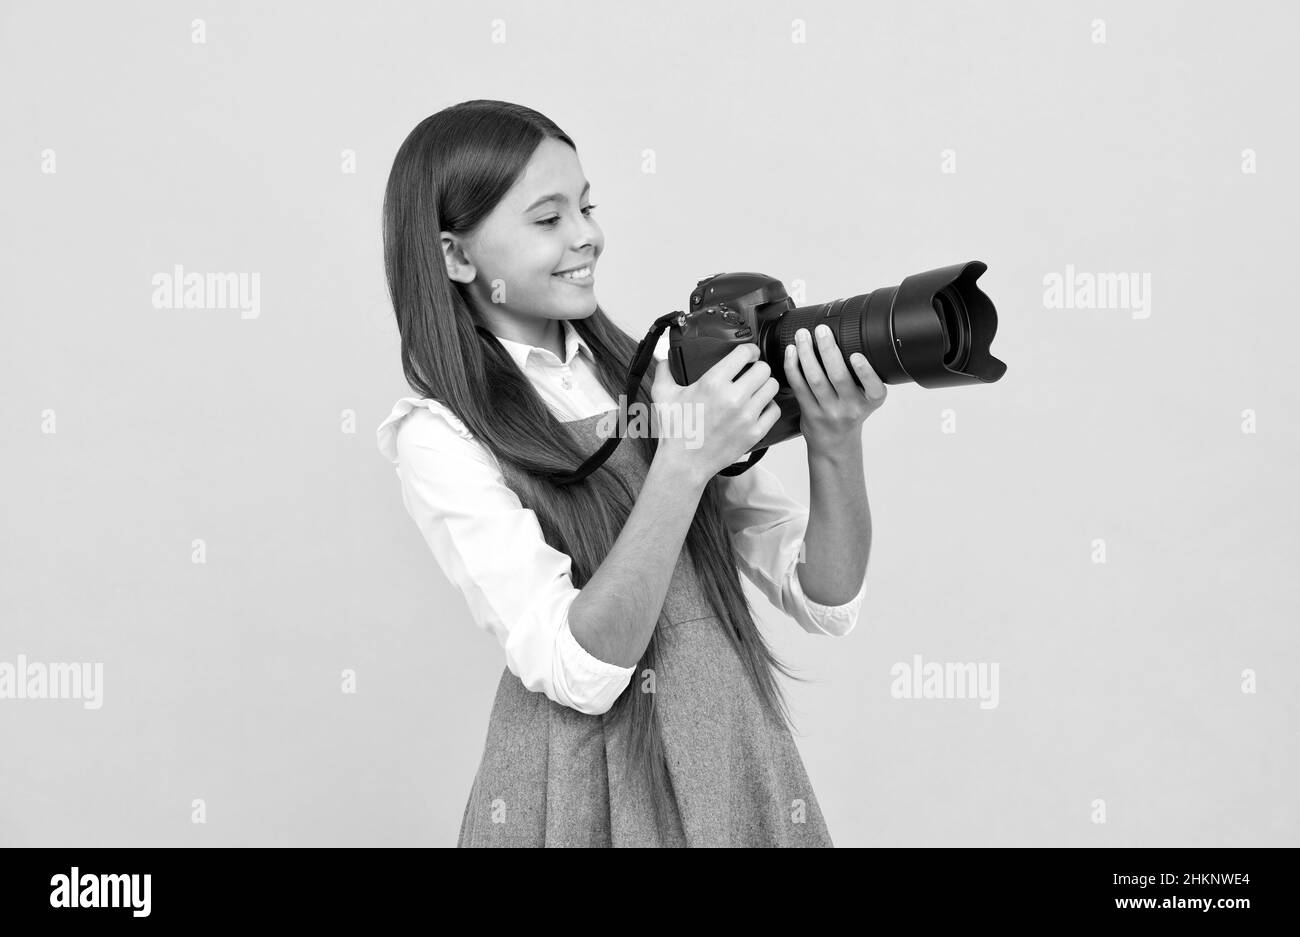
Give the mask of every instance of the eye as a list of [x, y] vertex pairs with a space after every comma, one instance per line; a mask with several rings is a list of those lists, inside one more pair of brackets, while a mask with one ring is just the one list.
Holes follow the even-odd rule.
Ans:
[[[556, 216], [538, 221], [537, 224], [544, 226], [551, 227], [555, 225], [561, 217], [557, 215]], [[597, 206], [593, 204], [581, 209], [585, 214], [595, 209]]]

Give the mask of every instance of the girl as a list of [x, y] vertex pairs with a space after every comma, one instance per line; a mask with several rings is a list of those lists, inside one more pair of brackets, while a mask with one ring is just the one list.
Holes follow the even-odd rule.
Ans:
[[691, 386], [679, 387], [660, 361], [641, 383], [638, 401], [703, 413], [698, 440], [665, 433], [626, 438], [602, 468], [569, 487], [547, 479], [575, 468], [604, 441], [596, 427], [614, 412], [638, 343], [609, 320], [594, 298], [594, 275], [605, 243], [573, 141], [543, 114], [507, 102], [475, 100], [448, 108], [419, 123], [396, 153], [384, 201], [384, 251], [388, 286], [399, 324], [403, 373], [419, 396], [402, 398], [378, 430], [380, 450], [397, 465], [404, 502], [444, 572], [464, 595], [474, 620], [501, 642], [506, 660], [458, 838], [461, 846], [832, 846], [831, 839], [791, 733], [777, 674], [792, 675], [770, 652], [751, 615], [738, 571], [810, 633], [842, 636], [854, 627], [863, 599], [870, 533], [860, 437], [862, 421], [884, 401], [885, 387], [860, 354], [851, 363], [867, 392], [857, 388], [832, 338], [801, 333], [783, 368], [800, 404], [810, 469], [811, 513], [786, 496], [777, 477], [757, 466], [733, 478], [716, 474], [746, 455], [777, 421], [776, 380], [753, 344], [736, 349]]

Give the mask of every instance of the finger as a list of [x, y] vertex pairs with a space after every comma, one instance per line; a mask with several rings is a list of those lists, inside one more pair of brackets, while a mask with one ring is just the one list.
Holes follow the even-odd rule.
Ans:
[[856, 391], [856, 387], [852, 381], [852, 377], [832, 331], [826, 324], [819, 324], [815, 331], [815, 338], [825, 373], [830, 380], [838, 396], [843, 396]]
[[784, 357], [784, 367], [787, 381], [802, 411], [816, 408], [817, 402], [800, 371], [798, 353], [794, 342], [786, 346]]
[[779, 388], [779, 383], [776, 378], [769, 376], [749, 399], [742, 410], [742, 419], [749, 423], [755, 421], [764, 410], [772, 401]]
[[771, 367], [765, 361], [759, 360], [753, 363], [744, 373], [737, 377], [733, 383], [732, 388], [743, 400], [756, 393], [771, 376]]
[[750, 364], [759, 359], [760, 351], [756, 343], [746, 342], [734, 348], [707, 371], [706, 376], [711, 375], [720, 382], [731, 382], [746, 364]]
[[774, 401], [765, 408], [756, 422], [756, 428], [760, 441], [768, 433], [781, 417], [782, 413], [780, 406]]
[[812, 340], [806, 327], [796, 330], [796, 346], [804, 379], [813, 395], [822, 407], [834, 403], [838, 396], [828, 380], [822, 367], [816, 358]]
[[884, 401], [887, 393], [886, 386], [873, 369], [865, 355], [855, 352], [850, 358], [850, 363], [862, 386], [866, 397], [872, 402], [878, 404]]

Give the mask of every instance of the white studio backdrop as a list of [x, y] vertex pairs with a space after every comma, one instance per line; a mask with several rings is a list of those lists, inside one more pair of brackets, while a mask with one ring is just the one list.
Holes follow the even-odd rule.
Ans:
[[[789, 686], [802, 754], [837, 846], [1297, 846], [1297, 396], [1292, 272], [1297, 184], [1295, 6], [1278, 3], [763, 3], [224, 3], [193, 8], [158, 2], [0, 4], [1, 202], [3, 527], [0, 542], [0, 671], [86, 662], [98, 698], [0, 698], [0, 846], [452, 845], [505, 658], [440, 572], [401, 503], [397, 475], [376, 449], [374, 430], [406, 388], [382, 269], [379, 219], [384, 183], [398, 145], [418, 120], [459, 101], [488, 97], [536, 107], [574, 137], [607, 240], [597, 295], [602, 307], [636, 338], [708, 273], [765, 271], [818, 303], [896, 284], [908, 274], [979, 258], [1000, 322], [993, 350], [1009, 369], [996, 385], [937, 390], [898, 384], [862, 432], [874, 533], [864, 620], [846, 639], [811, 637], [748, 589], [775, 650], [813, 681]], [[981, 663], [997, 674], [997, 702], [901, 697], [897, 672], [930, 664]], [[233, 273], [242, 289], [203, 309], [159, 297], [155, 281], [182, 272]], [[763, 463], [806, 505], [805, 446], [799, 439], [774, 446]]]

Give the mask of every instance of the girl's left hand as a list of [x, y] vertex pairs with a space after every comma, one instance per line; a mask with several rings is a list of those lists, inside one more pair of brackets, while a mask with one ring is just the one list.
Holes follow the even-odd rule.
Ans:
[[855, 351], [849, 361], [863, 387], [855, 383], [829, 327], [819, 324], [815, 341], [825, 368], [818, 362], [808, 330], [801, 328], [796, 333], [796, 342], [784, 351], [785, 374], [801, 410], [800, 429], [810, 450], [828, 450], [847, 445], [860, 446], [861, 424], [886, 400], [886, 386], [871, 367], [865, 356]]

